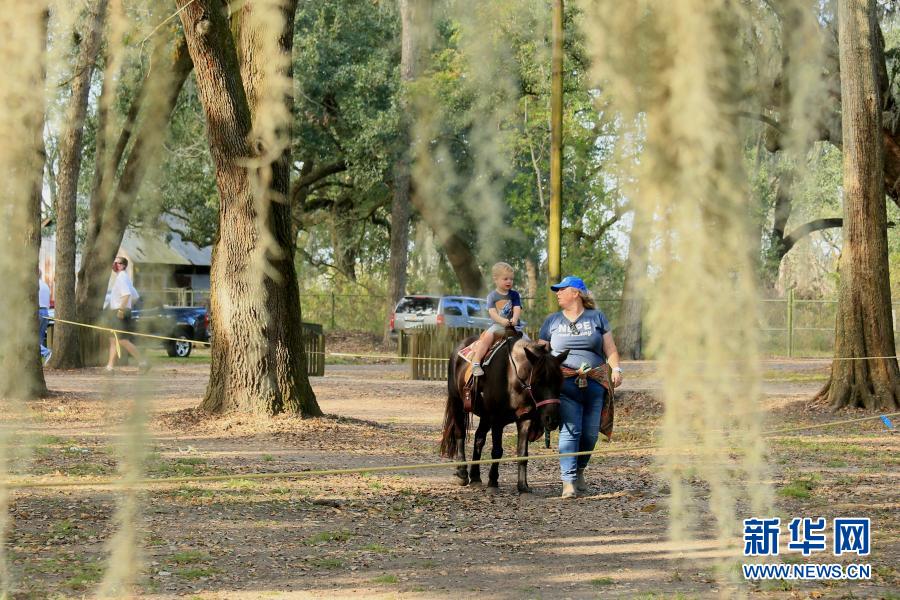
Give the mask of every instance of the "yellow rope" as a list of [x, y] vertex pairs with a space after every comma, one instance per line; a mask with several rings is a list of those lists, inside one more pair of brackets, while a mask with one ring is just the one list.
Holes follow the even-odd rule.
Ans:
[[[176, 338], [121, 330], [51, 317], [48, 317], [50, 321], [73, 325], [105, 331], [155, 339], [180, 342], [187, 341], [196, 345], [211, 346], [211, 343], [182, 338]], [[337, 357], [379, 359], [404, 360], [410, 359], [437, 361], [447, 361], [451, 359], [440, 357], [423, 357], [401, 356], [390, 354], [362, 354], [316, 351], [308, 351], [307, 355], [321, 355]], [[844, 360], [883, 360], [900, 358], [900, 356], [843, 357], [811, 358], [765, 359], [761, 362], [780, 362], [791, 361], [798, 362], [805, 361], [809, 362], [816, 361], [826, 362]]]
[[115, 334], [123, 334], [156, 339], [179, 342], [187, 341], [193, 344], [211, 346], [209, 342], [196, 341], [191, 339], [181, 338], [176, 338], [128, 331], [77, 322], [52, 317], [48, 319], [52, 321], [104, 331], [111, 332], [116, 337], [117, 351], [120, 355], [118, 348], [118, 336]]
[[[596, 454], [605, 454], [609, 455], [660, 449], [658, 445], [643, 445], [617, 449], [584, 451], [569, 453], [551, 453], [520, 457], [509, 457], [497, 459], [486, 459], [475, 461], [438, 462], [403, 465], [346, 468], [285, 472], [275, 472], [164, 478], [146, 478], [129, 482], [108, 479], [90, 482], [80, 481], [43, 481], [13, 480], [6, 482], [6, 488], [12, 490], [48, 488], [95, 487], [119, 487], [139, 485], [146, 486], [166, 484], [194, 483], [228, 481], [242, 479], [290, 479], [323, 476], [403, 471], [423, 469], [496, 464], [537, 460], [556, 459], [564, 457], [590, 456]], [[777, 430], [763, 433], [764, 436], [858, 422], [880, 419], [882, 415]], [[900, 412], [895, 412], [883, 416], [899, 416]]]

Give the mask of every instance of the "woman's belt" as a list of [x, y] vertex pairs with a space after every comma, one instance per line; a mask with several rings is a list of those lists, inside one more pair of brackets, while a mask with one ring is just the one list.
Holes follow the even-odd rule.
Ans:
[[610, 388], [609, 371], [608, 364], [603, 364], [588, 370], [574, 369], [564, 366], [560, 367], [564, 378], [576, 377], [576, 382], [579, 387], [585, 387], [587, 378], [592, 379], [600, 383], [608, 389]]

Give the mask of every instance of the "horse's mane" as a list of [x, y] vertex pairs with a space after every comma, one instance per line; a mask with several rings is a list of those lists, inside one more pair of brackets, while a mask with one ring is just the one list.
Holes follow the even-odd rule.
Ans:
[[[561, 375], [557, 364], [551, 360], [552, 354], [550, 350], [547, 346], [523, 339], [519, 339], [513, 345], [512, 350], [521, 349], [521, 353], [515, 353], [528, 363], [534, 377], [541, 382]], [[526, 348], [531, 352], [539, 358], [535, 363], [531, 363], [524, 354]]]

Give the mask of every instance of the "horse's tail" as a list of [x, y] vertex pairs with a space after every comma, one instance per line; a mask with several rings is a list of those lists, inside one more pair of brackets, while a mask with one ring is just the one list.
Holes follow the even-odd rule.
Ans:
[[457, 352], [455, 349], [448, 362], [448, 372], [447, 376], [448, 386], [448, 394], [445, 412], [440, 450], [441, 457], [455, 458], [458, 450], [458, 438], [457, 433], [461, 428], [463, 432], [469, 430], [469, 414], [464, 411], [462, 399], [458, 385], [456, 371], [456, 356]]

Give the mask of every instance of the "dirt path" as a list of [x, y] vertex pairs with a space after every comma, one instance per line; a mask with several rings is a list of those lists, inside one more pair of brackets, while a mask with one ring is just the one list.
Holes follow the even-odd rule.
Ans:
[[[699, 541], [684, 545], [666, 541], [667, 514], [665, 487], [656, 479], [650, 452], [612, 454], [595, 459], [590, 470], [595, 493], [573, 502], [559, 501], [558, 462], [532, 460], [528, 474], [536, 493], [520, 497], [515, 491], [515, 466], [501, 466], [501, 493], [491, 496], [482, 489], [452, 487], [447, 468], [378, 475], [358, 475], [286, 480], [249, 480], [241, 474], [435, 461], [445, 384], [404, 380], [405, 369], [391, 365], [330, 367], [312, 382], [322, 409], [332, 418], [303, 421], [281, 418], [262, 425], [235, 417], [210, 422], [191, 410], [204, 392], [208, 364], [166, 362], [142, 380], [128, 370], [114, 378], [101, 371], [48, 373], [48, 384], [58, 395], [33, 405], [34, 459], [20, 466], [20, 473], [98, 477], [114, 474], [124, 396], [135, 395], [149, 407], [153, 451], [148, 461], [150, 476], [233, 474], [226, 482], [159, 486], [146, 494], [142, 519], [145, 569], [139, 588], [146, 597], [249, 598], [338, 597], [655, 598], [720, 596], [713, 560], [728, 553], [702, 532], [711, 524], [707, 514], [698, 525]], [[897, 569], [900, 546], [898, 439], [870, 422], [839, 431], [825, 430], [771, 441], [775, 486], [807, 492], [778, 495], [777, 508], [781, 516], [870, 516], [873, 520], [873, 580], [863, 583], [753, 584], [748, 591], [761, 597], [886, 597], [900, 586]], [[102, 574], [105, 546], [111, 534], [115, 497], [103, 489], [89, 488], [69, 491], [16, 491], [10, 504], [14, 522], [9, 540], [17, 597], [77, 597], [91, 593]], [[828, 415], [808, 415], [804, 402], [824, 377], [822, 365], [766, 365], [765, 402], [773, 426], [830, 419]], [[657, 388], [650, 363], [630, 363], [621, 404], [617, 406], [616, 442], [609, 449], [649, 442], [661, 408], [646, 392]], [[811, 562], [834, 562], [834, 557], [822, 554]], [[699, 483], [695, 490], [701, 503], [707, 493]], [[507, 456], [512, 452], [512, 435], [505, 439]], [[534, 454], [553, 452], [533, 444]]]

